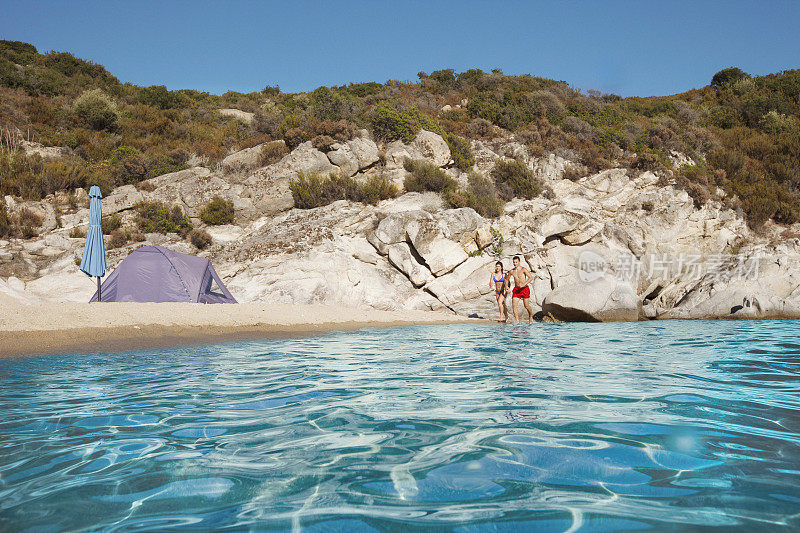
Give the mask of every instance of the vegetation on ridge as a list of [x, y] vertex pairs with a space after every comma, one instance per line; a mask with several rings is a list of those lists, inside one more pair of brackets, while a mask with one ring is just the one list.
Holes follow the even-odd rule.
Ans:
[[374, 204], [381, 200], [394, 198], [398, 193], [397, 187], [382, 175], [372, 175], [362, 182], [358, 182], [353, 178], [332, 173], [326, 178], [321, 177], [315, 172], [305, 173], [299, 171], [296, 177], [290, 180], [289, 187], [292, 194], [295, 206], [302, 209], [309, 209], [323, 206], [339, 200], [347, 200], [369, 204]]
[[[800, 69], [753, 78], [734, 67], [715, 73], [709, 86], [668, 97], [622, 98], [616, 95], [577, 91], [564, 82], [526, 75], [512, 76], [472, 69], [458, 74], [451, 69], [419, 74], [417, 82], [358, 83], [287, 95], [274, 85], [248, 95], [231, 91], [219, 96], [193, 90], [168, 91], [164, 86], [143, 87], [120, 82], [103, 67], [62, 52], [39, 53], [31, 44], [0, 40], [0, 170], [0, 196], [8, 194], [37, 199], [56, 191], [99, 183], [104, 190], [184, 168], [190, 159], [211, 166], [231, 151], [282, 139], [290, 149], [307, 140], [324, 149], [334, 141], [350, 139], [359, 128], [368, 128], [376, 139], [409, 141], [422, 128], [445, 135], [458, 167], [467, 170], [474, 163], [466, 139], [490, 139], [512, 133], [534, 155], [554, 153], [575, 162], [567, 177], [575, 178], [612, 166], [661, 172], [673, 169], [675, 181], [701, 205], [723, 189], [727, 206], [742, 209], [753, 227], [771, 218], [780, 223], [796, 222], [800, 213]], [[490, 180], [474, 177], [469, 191], [447, 190], [450, 205], [484, 205], [473, 198], [486, 198], [487, 212], [497, 212], [493, 198], [532, 195], [537, 185], [516, 179], [500, 165]], [[64, 146], [69, 156], [55, 161], [27, 155], [17, 148], [16, 131], [46, 146]], [[251, 124], [216, 112], [229, 106], [256, 114]], [[697, 164], [674, 169], [671, 157], [673, 150], [689, 155]], [[273, 144], [263, 154], [264, 161], [273, 161], [284, 149]], [[6, 223], [0, 208], [0, 229]]]

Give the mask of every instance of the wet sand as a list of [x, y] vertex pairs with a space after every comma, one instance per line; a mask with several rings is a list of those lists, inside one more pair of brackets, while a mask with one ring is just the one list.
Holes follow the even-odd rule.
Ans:
[[153, 348], [164, 348], [179, 345], [199, 345], [220, 342], [264, 338], [281, 338], [320, 334], [332, 331], [347, 331], [370, 327], [382, 327], [424, 324], [445, 324], [483, 321], [439, 312], [423, 311], [386, 311], [323, 306], [250, 303], [231, 305], [210, 305], [183, 303], [39, 303], [28, 305], [4, 300], [0, 306], [0, 358], [59, 353], [78, 353], [109, 352]]

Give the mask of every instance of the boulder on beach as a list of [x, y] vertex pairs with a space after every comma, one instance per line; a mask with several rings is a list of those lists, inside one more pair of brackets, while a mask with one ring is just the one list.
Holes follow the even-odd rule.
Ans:
[[639, 319], [641, 307], [641, 301], [629, 283], [619, 281], [610, 276], [604, 276], [599, 279], [589, 282], [578, 281], [558, 287], [545, 297], [542, 306], [543, 312], [563, 321], [578, 321], [595, 322], [618, 321], [635, 321]]

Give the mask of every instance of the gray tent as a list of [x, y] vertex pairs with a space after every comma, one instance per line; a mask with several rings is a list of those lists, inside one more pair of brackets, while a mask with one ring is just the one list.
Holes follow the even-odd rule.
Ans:
[[[136, 250], [123, 260], [101, 286], [102, 302], [187, 302], [210, 303], [237, 303], [222, 282], [208, 259], [196, 256], [175, 252], [159, 246], [144, 246]], [[97, 292], [90, 301], [97, 302]]]

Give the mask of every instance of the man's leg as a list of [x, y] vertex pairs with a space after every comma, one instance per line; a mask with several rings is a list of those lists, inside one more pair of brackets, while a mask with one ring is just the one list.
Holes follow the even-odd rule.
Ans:
[[533, 314], [532, 309], [530, 304], [530, 300], [531, 299], [527, 298], [522, 300], [525, 308], [528, 312], [529, 316], [529, 323], [533, 323]]
[[512, 306], [515, 324], [519, 322], [518, 309], [518, 300], [520, 299], [512, 296]]

